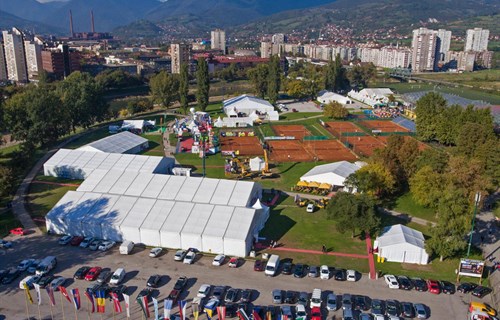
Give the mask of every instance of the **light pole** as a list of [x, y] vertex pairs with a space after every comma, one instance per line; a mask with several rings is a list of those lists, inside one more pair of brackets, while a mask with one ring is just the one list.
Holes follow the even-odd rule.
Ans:
[[475, 196], [475, 201], [474, 212], [472, 221], [472, 225], [470, 233], [470, 237], [468, 247], [467, 254], [467, 258], [469, 257], [472, 241], [473, 233], [474, 231], [475, 219], [478, 205], [481, 199], [481, 195], [480, 192], [477, 192]]
[[205, 177], [206, 173], [205, 157], [206, 155], [206, 142], [208, 139], [208, 135], [206, 131], [202, 131], [200, 135], [201, 140], [202, 144], [202, 161], [203, 173], [203, 177]]

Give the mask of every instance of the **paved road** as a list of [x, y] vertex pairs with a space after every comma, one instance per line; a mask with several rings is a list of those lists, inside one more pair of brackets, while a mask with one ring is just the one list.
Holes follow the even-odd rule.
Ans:
[[[21, 238], [17, 238], [14, 249], [0, 251], [0, 269], [17, 264], [21, 259], [29, 257], [42, 257], [49, 254], [57, 256], [59, 263], [56, 269], [56, 273], [70, 278], [80, 265], [109, 267], [112, 271], [119, 267], [125, 267], [128, 272], [126, 283], [133, 300], [144, 286], [147, 279], [150, 275], [157, 273], [164, 275], [160, 288], [155, 294], [162, 304], [178, 276], [187, 275], [190, 279], [188, 287], [182, 298], [188, 300], [188, 315], [192, 313], [189, 304], [201, 284], [226, 285], [238, 288], [251, 288], [260, 292], [254, 295], [254, 304], [263, 305], [271, 304], [270, 292], [274, 289], [279, 289], [311, 292], [315, 287], [326, 291], [333, 291], [337, 294], [348, 293], [383, 299], [393, 299], [423, 303], [431, 309], [431, 319], [464, 319], [470, 296], [458, 294], [454, 295], [436, 295], [411, 291], [389, 290], [382, 279], [371, 280], [365, 275], [357, 282], [342, 282], [307, 278], [297, 279], [291, 276], [279, 275], [274, 278], [266, 278], [263, 273], [254, 272], [252, 262], [245, 262], [239, 269], [229, 269], [226, 265], [219, 267], [211, 266], [211, 257], [200, 258], [194, 265], [188, 266], [174, 261], [172, 251], [156, 259], [147, 257], [147, 251], [134, 249], [134, 254], [127, 256], [119, 255], [116, 248], [109, 252], [93, 252], [86, 249], [58, 246], [56, 237], [34, 235]], [[23, 292], [17, 288], [18, 280], [15, 284], [0, 286], [0, 320], [3, 316], [7, 319], [25, 319], [26, 310]], [[51, 314], [46, 293], [42, 291], [42, 304], [39, 309], [43, 318]], [[62, 319], [60, 294], [56, 292], [56, 306], [53, 310], [55, 319]], [[79, 288], [81, 293], [90, 283], [79, 280], [71, 281], [69, 288]], [[83, 309], [77, 312], [79, 319], [88, 319], [86, 299], [82, 294]], [[66, 317], [74, 318], [73, 306], [66, 301], [62, 301]], [[131, 308], [131, 319], [140, 319], [140, 309], [134, 301]], [[37, 316], [37, 305], [28, 305], [30, 316]], [[112, 307], [107, 301], [105, 318], [112, 318]], [[328, 313], [328, 319], [340, 319], [340, 311]], [[122, 313], [115, 319], [126, 319]], [[99, 315], [93, 315], [89, 319], [98, 319]], [[206, 319], [204, 314], [199, 320]], [[31, 293], [35, 296], [34, 289]]]

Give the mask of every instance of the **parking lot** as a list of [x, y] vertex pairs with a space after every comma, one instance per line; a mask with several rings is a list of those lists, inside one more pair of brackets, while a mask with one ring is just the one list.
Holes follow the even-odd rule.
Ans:
[[[324, 280], [317, 278], [295, 278], [290, 275], [279, 275], [273, 278], [266, 277], [263, 272], [253, 272], [253, 261], [246, 261], [238, 269], [228, 268], [227, 263], [219, 267], [212, 266], [212, 257], [199, 257], [193, 265], [186, 265], [179, 262], [175, 262], [173, 258], [175, 251], [169, 250], [157, 258], [148, 258], [149, 250], [136, 247], [131, 255], [119, 255], [117, 245], [112, 250], [104, 252], [94, 251], [77, 247], [57, 245], [59, 237], [39, 236], [28, 236], [14, 239], [15, 243], [12, 249], [0, 250], [0, 269], [17, 266], [20, 261], [27, 258], [42, 258], [48, 255], [55, 255], [59, 261], [54, 273], [71, 279], [76, 270], [83, 265], [107, 267], [113, 271], [122, 266], [128, 271], [124, 283], [128, 288], [128, 293], [131, 298], [131, 319], [141, 319], [140, 308], [135, 299], [140, 290], [145, 287], [148, 277], [154, 274], [163, 275], [160, 285], [153, 295], [159, 300], [161, 313], [164, 298], [168, 295], [178, 277], [186, 275], [189, 279], [186, 289], [179, 298], [188, 300], [188, 315], [192, 315], [189, 304], [202, 284], [223, 285], [241, 289], [254, 289], [253, 305], [272, 305], [271, 291], [276, 289], [312, 292], [315, 287], [323, 290], [323, 296], [332, 291], [338, 296], [345, 293], [356, 295], [363, 295], [373, 299], [393, 299], [425, 304], [430, 311], [430, 319], [465, 319], [470, 296], [459, 293], [452, 295], [435, 295], [427, 292], [407, 291], [388, 288], [383, 279], [370, 280], [364, 274], [358, 282], [340, 282], [332, 279]], [[27, 274], [23, 274], [10, 285], [0, 285], [0, 319], [26, 319], [26, 309], [24, 293], [18, 287], [19, 281]], [[77, 313], [79, 318], [87, 318], [88, 307], [87, 298], [83, 296], [83, 291], [92, 283], [82, 280], [70, 280], [67, 285], [70, 289], [79, 288], [83, 307]], [[42, 304], [40, 308], [41, 316], [50, 318], [50, 309], [46, 293], [42, 291]], [[62, 319], [60, 293], [56, 292], [56, 305], [53, 309], [54, 319]], [[328, 312], [323, 307], [323, 319], [341, 319], [341, 310], [334, 312]], [[73, 305], [64, 300], [62, 303], [66, 316], [75, 314]], [[28, 306], [30, 316], [38, 316], [37, 303]], [[106, 318], [112, 318], [112, 303], [106, 301]], [[116, 314], [116, 319], [126, 319], [126, 314]], [[173, 314], [177, 313], [178, 309], [174, 307]], [[35, 291], [31, 290], [36, 301]], [[204, 314], [200, 319], [207, 319]], [[151, 313], [153, 309], [150, 303]]]

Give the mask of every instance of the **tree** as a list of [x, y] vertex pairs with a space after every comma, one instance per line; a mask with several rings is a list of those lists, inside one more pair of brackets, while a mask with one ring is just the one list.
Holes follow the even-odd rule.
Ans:
[[417, 159], [416, 164], [416, 170], [421, 169], [426, 166], [430, 166], [434, 172], [440, 173], [444, 172], [448, 165], [449, 158], [448, 153], [438, 150], [434, 148], [427, 148], [421, 152]]
[[143, 81], [136, 75], [132, 75], [120, 69], [114, 70], [108, 69], [96, 75], [95, 79], [103, 89], [107, 90], [111, 89], [120, 88], [124, 88], [143, 85]]
[[380, 219], [375, 214], [375, 203], [371, 197], [363, 194], [359, 195], [343, 192], [339, 192], [336, 196], [331, 199], [326, 209], [327, 211], [327, 218], [334, 221], [338, 230], [343, 233], [350, 230], [353, 238], [356, 230], [371, 231], [377, 228], [380, 224]]
[[132, 101], [129, 101], [127, 105], [127, 110], [129, 115], [132, 115], [138, 113], [147, 111], [152, 110], [154, 106], [153, 105], [152, 101], [149, 99], [139, 99], [137, 98]]
[[472, 123], [470, 122], [465, 124], [460, 128], [459, 133], [457, 137], [457, 151], [462, 154], [468, 157], [473, 157], [477, 156], [477, 150], [484, 145], [488, 145], [488, 147], [494, 146], [496, 138], [492, 127], [485, 126], [478, 123]]
[[348, 77], [351, 83], [355, 86], [367, 87], [369, 81], [375, 77], [376, 73], [376, 67], [371, 63], [367, 64], [361, 65], [355, 65], [348, 73]]
[[164, 108], [169, 108], [173, 102], [177, 99], [179, 88], [179, 82], [175, 76], [166, 72], [167, 71], [162, 70], [161, 72], [153, 76], [150, 80], [150, 88], [152, 97], [154, 102], [161, 104]]
[[205, 111], [208, 105], [209, 101], [210, 81], [208, 69], [208, 65], [204, 57], [198, 58], [198, 67], [196, 75], [197, 75], [197, 95], [196, 93], [198, 105], [201, 111]]
[[268, 73], [268, 80], [267, 91], [270, 103], [275, 104], [278, 99], [281, 81], [281, 74], [280, 61], [279, 56], [275, 55], [271, 57], [269, 62]]
[[0, 197], [6, 196], [12, 189], [15, 178], [11, 168], [10, 168], [6, 166], [0, 165]]
[[324, 116], [331, 118], [338, 119], [344, 119], [349, 115], [349, 111], [340, 103], [336, 101], [334, 101], [324, 106]]
[[325, 89], [332, 91], [337, 92], [345, 88], [348, 81], [347, 78], [345, 69], [342, 64], [342, 61], [339, 54], [337, 54], [334, 61], [330, 61], [326, 67], [325, 74], [324, 79], [325, 77]]
[[186, 64], [181, 65], [179, 84], [179, 99], [180, 107], [183, 113], [186, 115], [189, 107], [189, 102], [188, 98], [189, 92], [189, 78], [188, 65]]
[[254, 88], [254, 92], [261, 98], [265, 98], [265, 96], [268, 91], [268, 80], [267, 82], [268, 77], [269, 69], [268, 65], [264, 64], [259, 64], [253, 68], [248, 71], [248, 75], [252, 84]]
[[443, 112], [447, 105], [446, 101], [440, 94], [433, 92], [429, 92], [429, 93], [420, 98], [417, 102], [415, 111], [416, 115], [416, 130], [420, 138], [425, 141], [431, 141], [436, 139], [437, 134], [437, 128], [439, 124], [439, 115]]
[[441, 110], [441, 111], [437, 116], [435, 136], [435, 139], [441, 143], [447, 145], [455, 145], [458, 134], [460, 129], [463, 125], [462, 117], [463, 109], [460, 105], [452, 105]]
[[437, 208], [444, 184], [445, 183], [444, 176], [440, 173], [435, 171], [431, 166], [427, 165], [418, 170], [415, 174], [410, 180], [410, 188], [413, 198], [417, 203], [426, 207]]
[[379, 197], [383, 194], [389, 194], [395, 190], [395, 180], [388, 169], [383, 164], [375, 163], [369, 163], [358, 170], [347, 178], [345, 182], [345, 186], [356, 188], [360, 192]]
[[307, 95], [307, 89], [304, 82], [300, 80], [290, 80], [292, 81], [288, 81], [286, 86], [287, 88], [287, 94], [292, 97], [296, 99], [301, 99], [306, 97]]

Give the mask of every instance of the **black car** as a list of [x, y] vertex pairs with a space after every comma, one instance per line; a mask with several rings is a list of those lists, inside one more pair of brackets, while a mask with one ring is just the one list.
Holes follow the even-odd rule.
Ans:
[[219, 300], [221, 300], [225, 292], [226, 288], [227, 287], [221, 286], [215, 286], [212, 293], [212, 297], [217, 298]]
[[80, 279], [80, 280], [85, 278], [86, 274], [88, 273], [91, 268], [92, 267], [86, 266], [82, 266], [84, 267], [80, 267], [75, 273], [73, 277], [75, 279]]
[[386, 304], [386, 315], [391, 316], [399, 316], [400, 314], [400, 308], [399, 303], [395, 300], [386, 300], [385, 306]]
[[8, 274], [8, 270], [0, 270], [0, 281]]
[[415, 316], [415, 312], [413, 304], [409, 302], [402, 302], [401, 305], [402, 315], [403, 317], [414, 318]]
[[111, 288], [110, 292], [115, 293], [117, 294], [120, 301], [124, 300], [123, 299], [123, 293], [127, 290], [127, 286], [123, 285], [119, 285], [112, 287]]
[[226, 303], [232, 303], [236, 302], [239, 294], [239, 289], [231, 288], [226, 292], [225, 299], [224, 299]]
[[90, 294], [94, 294], [101, 289], [102, 284], [96, 283], [95, 283], [90, 286], [86, 288], [86, 291], [90, 293]]
[[468, 293], [474, 290], [477, 286], [477, 285], [472, 283], [466, 282], [461, 284], [460, 284], [457, 289], [457, 291], [464, 293]]
[[374, 299], [373, 299], [371, 303], [371, 310], [372, 314], [377, 315], [382, 315], [385, 313], [384, 303], [382, 300]]
[[295, 304], [297, 299], [297, 292], [293, 291], [286, 291], [285, 296], [285, 303], [288, 304]]
[[247, 315], [250, 315], [251, 313], [251, 309], [249, 304], [244, 302], [240, 302], [240, 304], [239, 302], [237, 306], [239, 311], [239, 309], [243, 309]]
[[306, 268], [305, 265], [298, 263], [300, 264], [296, 264], [295, 269], [293, 273], [293, 276], [297, 278], [301, 278], [304, 277], [305, 272]]
[[298, 304], [303, 304], [301, 305], [307, 306], [308, 304], [309, 298], [309, 294], [306, 292], [300, 292], [299, 295], [298, 300]]
[[399, 276], [398, 279], [400, 289], [406, 290], [410, 290], [414, 287], [413, 286], [409, 278], [405, 276]]
[[237, 316], [238, 306], [235, 304], [226, 304], [226, 317], [231, 318], [233, 318]]
[[147, 287], [149, 287], [156, 288], [161, 279], [161, 275], [155, 274], [157, 275], [154, 275], [150, 276], [147, 282]]
[[334, 279], [338, 281], [346, 281], [347, 277], [346, 274], [346, 270], [344, 269], [337, 269], [336, 271], [335, 269]]
[[291, 262], [285, 262], [283, 265], [282, 274], [286, 275], [290, 275], [292, 272], [292, 266], [293, 266]]
[[422, 279], [420, 278], [412, 278], [413, 285], [415, 289], [416, 290], [422, 292], [427, 291], [428, 287], [426, 282]]
[[453, 283], [446, 281], [441, 281], [440, 284], [442, 293], [449, 294], [454, 294], [455, 292], [455, 286]]
[[188, 278], [184, 276], [180, 276], [182, 277], [179, 277], [174, 286], [174, 290], [178, 290], [181, 291], [187, 285], [188, 279]]
[[38, 279], [37, 284], [42, 288], [44, 288], [51, 283], [54, 278], [53, 276], [48, 274], [44, 274]]
[[477, 286], [471, 293], [471, 294], [477, 297], [482, 298], [492, 292], [492, 289], [487, 287], [481, 286]]
[[16, 268], [12, 268], [8, 270], [8, 271], [5, 275], [2, 280], [2, 284], [9, 284], [13, 282], [20, 274], [21, 272]]
[[145, 296], [149, 298], [150, 298], [150, 297], [152, 293], [152, 289], [150, 288], [144, 288], [144, 289], [140, 291], [137, 297], [138, 298], [144, 297]]
[[367, 306], [367, 301], [366, 297], [361, 295], [358, 295], [354, 297], [354, 305], [356, 310], [360, 310], [365, 311], [369, 309], [368, 304]]
[[250, 302], [252, 301], [252, 297], [253, 291], [252, 289], [246, 289], [241, 292], [240, 302]]
[[109, 270], [103, 270], [105, 271], [101, 271], [101, 272], [97, 278], [96, 281], [99, 283], [107, 283], [112, 275], [114, 273]]

